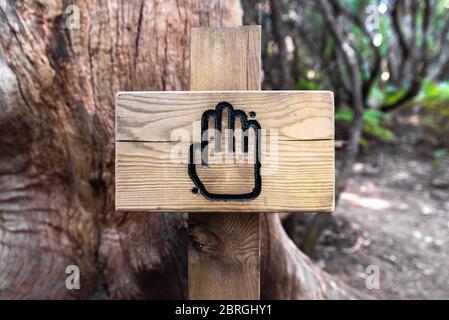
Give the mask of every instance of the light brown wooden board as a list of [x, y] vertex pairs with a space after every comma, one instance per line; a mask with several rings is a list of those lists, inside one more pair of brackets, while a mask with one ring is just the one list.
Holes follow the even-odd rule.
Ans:
[[[187, 163], [172, 164], [169, 159], [170, 152], [175, 144], [184, 145], [187, 150], [190, 144], [171, 142], [152, 143], [148, 142], [117, 142], [116, 205], [119, 210], [136, 211], [208, 212], [212, 210], [216, 212], [282, 212], [313, 211], [332, 211], [334, 203], [334, 153], [332, 139], [321, 141], [279, 141], [278, 149], [279, 155], [276, 172], [268, 175], [262, 175], [262, 192], [258, 198], [250, 201], [239, 202], [233, 201], [225, 202], [221, 201], [211, 202], [199, 194], [192, 193], [193, 184], [187, 172]], [[203, 168], [199, 165], [199, 174], [207, 188], [220, 193], [235, 194], [247, 189], [241, 181], [252, 181], [253, 166], [213, 165]], [[174, 159], [180, 162], [184, 160], [180, 155]], [[236, 176], [241, 179], [237, 180], [230, 178]]]
[[209, 109], [214, 109], [217, 103], [224, 101], [231, 103], [237, 109], [244, 110], [248, 116], [251, 111], [256, 113], [256, 119], [263, 129], [278, 129], [279, 140], [332, 140], [334, 135], [333, 102], [333, 93], [328, 91], [240, 91], [232, 92], [228, 91], [195, 92], [126, 92], [118, 93], [116, 98], [117, 114], [117, 141], [179, 141], [172, 136], [174, 130], [184, 129], [192, 134], [193, 122], [201, 120], [202, 113]]
[[[267, 133], [274, 129], [279, 133], [277, 164], [278, 168], [271, 175], [262, 175], [262, 193], [257, 199], [247, 202], [217, 202], [213, 204], [215, 212], [245, 212], [332, 211], [334, 207], [334, 163], [333, 124], [333, 93], [320, 91], [292, 91], [286, 92], [267, 91], [235, 92], [144, 92], [120, 93], [117, 98], [117, 138], [116, 207], [120, 210], [131, 210], [209, 212], [211, 202], [200, 195], [190, 192], [194, 186], [187, 173], [187, 164], [190, 142], [179, 143], [179, 136], [171, 134], [176, 130], [186, 131], [187, 135], [183, 139], [193, 139], [194, 121], [198, 124], [197, 136], [199, 136], [199, 122], [204, 111], [214, 108], [218, 102], [227, 101], [248, 114], [252, 111], [256, 113], [256, 119]], [[228, 194], [233, 190], [235, 194], [240, 190], [239, 186], [246, 190], [250, 189], [252, 171], [237, 170], [232, 166], [214, 169], [212, 165], [203, 176], [215, 193]], [[184, 159], [173, 159], [171, 154], [174, 147], [185, 151], [183, 155]], [[233, 170], [243, 174], [233, 175], [244, 179], [235, 180], [227, 178]], [[271, 147], [262, 143], [262, 153], [269, 154]], [[262, 174], [271, 166], [262, 161]]]

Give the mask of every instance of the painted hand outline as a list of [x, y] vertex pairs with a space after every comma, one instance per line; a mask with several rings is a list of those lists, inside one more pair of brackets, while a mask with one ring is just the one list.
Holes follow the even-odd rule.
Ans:
[[[190, 145], [189, 152], [188, 173], [191, 179], [200, 192], [206, 199], [218, 201], [243, 201], [252, 200], [256, 198], [260, 195], [262, 187], [262, 181], [260, 173], [261, 168], [260, 155], [260, 150], [261, 140], [260, 142], [261, 126], [256, 120], [249, 119], [244, 111], [240, 110], [235, 110], [233, 106], [227, 102], [221, 102], [216, 105], [215, 110], [208, 110], [203, 113], [201, 121], [201, 143], [194, 143]], [[207, 152], [203, 152], [209, 143], [208, 139], [204, 137], [204, 133], [207, 132], [210, 118], [214, 120], [216, 132], [215, 143], [216, 150], [221, 150], [222, 117], [225, 110], [228, 110], [228, 129], [233, 131], [229, 131], [232, 135], [232, 142], [235, 138], [233, 134], [235, 127], [235, 120], [239, 117], [242, 128], [242, 140], [243, 153], [248, 153], [248, 133], [252, 128], [255, 132], [254, 155], [254, 186], [252, 191], [248, 193], [238, 194], [220, 194], [209, 192], [198, 176], [194, 159], [195, 151], [201, 149], [201, 165], [208, 167], [208, 159]], [[235, 142], [232, 143], [233, 152], [235, 152]]]

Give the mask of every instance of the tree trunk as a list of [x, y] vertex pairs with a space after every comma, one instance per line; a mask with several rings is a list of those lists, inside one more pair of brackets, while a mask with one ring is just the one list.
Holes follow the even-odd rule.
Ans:
[[[189, 28], [196, 26], [231, 26], [240, 24], [241, 12], [238, 0], [200, 1], [93, 1], [74, 1], [80, 12], [79, 29], [67, 29], [66, 22], [72, 12], [69, 1], [20, 1], [2, 2], [0, 9], [0, 93], [0, 298], [51, 298], [88, 297], [100, 288], [113, 298], [185, 298], [187, 294], [187, 244], [185, 214], [123, 214], [114, 212], [114, 94], [121, 90], [188, 90]], [[80, 267], [81, 290], [67, 290], [65, 286], [65, 268], [72, 263]]]
[[280, 222], [279, 216], [271, 214], [264, 214], [261, 219], [261, 281], [262, 290], [261, 295], [261, 299], [371, 299], [371, 297], [352, 288], [342, 283], [337, 279], [323, 271], [313, 264], [309, 258], [297, 248], [293, 242], [287, 235]]
[[[242, 12], [238, 0], [192, 1], [161, 0], [145, 1], [74, 1], [76, 7], [68, 7], [73, 1], [2, 1], [0, 5], [0, 298], [16, 299], [21, 298], [187, 298], [187, 249], [186, 214], [115, 213], [114, 206], [114, 96], [117, 91], [132, 90], [187, 90], [190, 28], [196, 26], [234, 26], [240, 24]], [[273, 298], [317, 298], [337, 296], [302, 293], [323, 281], [313, 292], [321, 292], [329, 277], [310, 265], [310, 261], [297, 250], [283, 232], [277, 216], [267, 217], [264, 231], [271, 244], [262, 248], [262, 260], [271, 261], [281, 255], [283, 264], [268, 263], [262, 296]], [[66, 289], [67, 265], [77, 265], [81, 273], [81, 290]], [[301, 278], [285, 270], [291, 264], [297, 266], [304, 264], [304, 271], [313, 278]], [[67, 22], [78, 7], [80, 12], [79, 28], [67, 28]], [[293, 281], [295, 285], [288, 294], [281, 287]], [[314, 278], [309, 287], [301, 282]]]

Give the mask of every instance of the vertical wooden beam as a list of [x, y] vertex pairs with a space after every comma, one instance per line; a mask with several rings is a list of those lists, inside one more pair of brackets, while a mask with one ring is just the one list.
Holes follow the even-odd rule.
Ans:
[[[189, 214], [189, 228], [192, 241], [189, 246], [189, 299], [260, 299], [260, 280], [259, 261], [260, 257], [259, 236], [259, 215], [254, 213], [237, 213], [214, 213], [203, 213]], [[194, 28], [191, 33], [190, 90], [260, 90], [261, 76], [261, 31], [259, 25], [234, 28]], [[237, 202], [235, 211], [239, 211]], [[214, 206], [211, 201], [211, 212]]]

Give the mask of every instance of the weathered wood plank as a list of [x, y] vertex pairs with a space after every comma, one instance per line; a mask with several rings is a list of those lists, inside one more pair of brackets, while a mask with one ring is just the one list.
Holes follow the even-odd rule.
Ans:
[[189, 214], [189, 221], [190, 234], [193, 244], [189, 250], [189, 293], [191, 299], [259, 299], [259, 218], [257, 214], [217, 214]]
[[245, 26], [237, 28], [193, 28], [191, 31], [190, 86], [190, 90], [200, 90], [204, 91], [213, 90], [260, 90], [261, 80], [261, 26]]
[[[216, 213], [212, 214], [196, 213], [189, 213], [189, 229], [194, 240], [189, 247], [189, 298], [194, 299], [260, 299], [260, 256], [259, 215], [252, 213]], [[190, 90], [260, 90], [261, 78], [261, 26], [250, 26], [228, 29], [212, 29], [204, 28], [192, 30], [191, 49]], [[210, 204], [210, 210], [214, 210], [214, 204]]]
[[175, 130], [184, 129], [192, 135], [193, 123], [199, 121], [204, 111], [215, 108], [216, 104], [222, 101], [230, 102], [236, 109], [244, 110], [247, 115], [251, 112], [255, 112], [257, 120], [263, 129], [278, 129], [279, 140], [304, 140], [333, 139], [334, 127], [333, 93], [328, 91], [246, 91], [226, 92], [124, 92], [118, 93], [116, 98], [117, 112], [117, 141], [174, 141], [178, 137], [171, 135]]
[[[211, 212], [268, 212], [327, 211], [333, 211], [334, 185], [334, 149], [332, 140], [322, 141], [279, 141], [277, 168], [267, 170], [267, 176], [262, 170], [262, 192], [259, 197], [251, 201], [241, 202], [212, 202], [201, 195], [192, 193], [193, 184], [187, 172], [187, 156], [178, 153], [170, 154], [176, 144], [181, 149], [188, 150], [188, 144], [172, 142], [149, 143], [145, 142], [117, 142], [116, 167], [116, 205], [118, 210], [141, 211]], [[197, 165], [200, 177], [207, 188], [218, 193], [228, 194], [243, 193], [249, 189], [252, 183], [253, 165], [211, 165], [205, 168]]]

